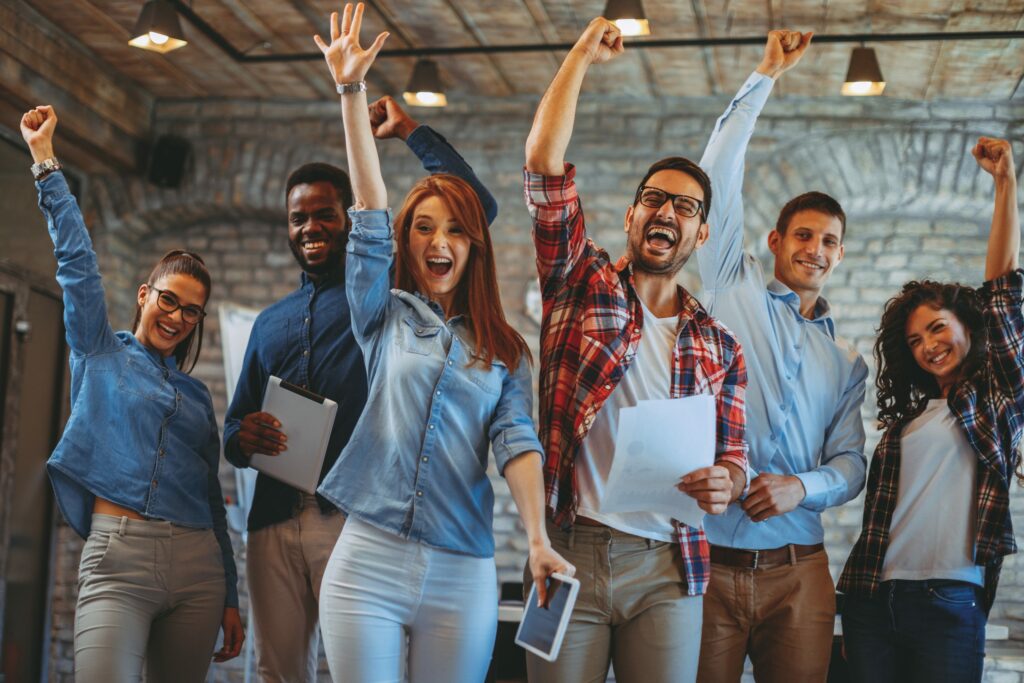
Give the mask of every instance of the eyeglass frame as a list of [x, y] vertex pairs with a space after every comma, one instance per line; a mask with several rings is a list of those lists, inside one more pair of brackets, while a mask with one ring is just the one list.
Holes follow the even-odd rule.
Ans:
[[[707, 218], [704, 211], [704, 201], [689, 195], [681, 194], [673, 194], [657, 187], [645, 185], [640, 185], [637, 190], [634, 199], [634, 205], [638, 202], [649, 208], [660, 208], [666, 202], [671, 202], [673, 207], [673, 211], [678, 215], [688, 218], [694, 217], [699, 214], [702, 222], [706, 222]], [[674, 200], [680, 197], [685, 198], [697, 202], [697, 212], [689, 215], [680, 212], [676, 209]], [[657, 206], [652, 206], [643, 203], [642, 199], [643, 191], [649, 189], [660, 192], [666, 196], [666, 199]]]
[[[150, 290], [157, 292], [157, 305], [159, 309], [165, 313], [171, 314], [180, 309], [182, 312], [182, 321], [191, 325], [197, 325], [206, 317], [207, 313], [205, 308], [192, 305], [182, 305], [176, 294], [172, 290], [161, 289], [154, 286], [149, 286]], [[168, 310], [161, 305], [161, 298], [165, 293], [174, 300], [175, 304], [174, 308]], [[186, 310], [198, 311], [196, 320], [191, 321], [186, 318]]]

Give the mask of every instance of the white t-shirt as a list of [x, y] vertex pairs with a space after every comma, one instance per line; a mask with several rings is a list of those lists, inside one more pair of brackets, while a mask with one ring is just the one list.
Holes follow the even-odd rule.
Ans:
[[674, 526], [670, 517], [662, 514], [640, 512], [628, 513], [600, 513], [600, 504], [613, 460], [619, 412], [620, 408], [634, 406], [640, 401], [670, 398], [673, 349], [676, 343], [677, 315], [666, 318], [657, 318], [643, 305], [644, 325], [636, 354], [626, 373], [598, 412], [583, 443], [576, 463], [579, 492], [579, 514], [598, 521], [612, 528], [641, 537], [670, 542], [674, 540]]
[[910, 580], [951, 579], [984, 585], [984, 570], [973, 562], [976, 510], [977, 457], [944, 398], [929, 400], [926, 410], [906, 426], [901, 437], [900, 471], [897, 502], [890, 527], [890, 539], [883, 566], [882, 580], [901, 579]]

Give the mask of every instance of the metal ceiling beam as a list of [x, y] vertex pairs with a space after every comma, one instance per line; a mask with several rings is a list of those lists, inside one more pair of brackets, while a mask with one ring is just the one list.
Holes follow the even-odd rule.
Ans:
[[[968, 31], [964, 32], [935, 32], [876, 34], [871, 33], [814, 35], [814, 44], [845, 43], [917, 42], [926, 42], [1024, 39], [1024, 31]], [[417, 47], [382, 50], [377, 57], [414, 57], [451, 56], [473, 54], [501, 54], [558, 51], [568, 51], [575, 43], [537, 43], [435, 47]], [[237, 62], [249, 63], [319, 61], [323, 59], [321, 52], [295, 53], [272, 55], [248, 55], [238, 50], [225, 37], [199, 16], [182, 0], [173, 0], [179, 14]], [[764, 45], [765, 35], [752, 36], [674, 39], [648, 39], [627, 41], [627, 46], [632, 49], [677, 48], [684, 47], [699, 48], [721, 46]]]

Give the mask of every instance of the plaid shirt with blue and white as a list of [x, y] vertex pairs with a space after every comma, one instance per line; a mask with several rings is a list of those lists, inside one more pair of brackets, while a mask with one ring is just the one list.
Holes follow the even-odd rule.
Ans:
[[[986, 568], [985, 588], [986, 608], [990, 608], [994, 598], [1003, 557], [1017, 551], [1009, 507], [1009, 491], [1020, 454], [1019, 450], [1024, 426], [1024, 317], [1022, 313], [1024, 270], [1018, 269], [984, 283], [980, 291], [989, 339], [987, 362], [974, 376], [958, 382], [949, 393], [948, 404], [977, 456], [975, 564]], [[843, 593], [869, 599], [877, 592], [888, 545], [890, 525], [897, 502], [900, 471], [900, 445], [903, 428], [920, 410], [887, 429], [875, 451], [868, 477], [862, 532], [851, 553], [837, 587]]]
[[[540, 389], [540, 437], [546, 451], [545, 480], [548, 515], [555, 524], [568, 529], [574, 522], [579, 503], [575, 461], [582, 443], [601, 408], [631, 365], [641, 338], [644, 321], [629, 262], [625, 258], [615, 263], [587, 237], [582, 208], [574, 180], [575, 168], [567, 163], [565, 176], [545, 176], [524, 171], [526, 200], [531, 215], [543, 304]], [[716, 397], [716, 463], [730, 462], [747, 471], [744, 401], [747, 377], [741, 346], [724, 326], [707, 314], [699, 302], [682, 287], [678, 289], [683, 308], [679, 316], [676, 345], [673, 352], [671, 398], [708, 393]], [[709, 546], [703, 530], [676, 522], [689, 595], [701, 595], [706, 591], [710, 575]]]

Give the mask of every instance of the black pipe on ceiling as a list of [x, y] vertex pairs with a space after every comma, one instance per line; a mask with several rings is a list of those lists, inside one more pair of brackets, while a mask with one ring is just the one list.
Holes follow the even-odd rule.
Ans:
[[[1024, 31], [968, 31], [959, 32], [829, 34], [814, 35], [814, 44], [845, 43], [924, 42], [1024, 39]], [[422, 57], [476, 54], [502, 54], [570, 50], [575, 43], [528, 43], [518, 44], [404, 48], [382, 50], [377, 57]], [[237, 62], [252, 63], [319, 61], [323, 59], [321, 52], [296, 53], [269, 55], [250, 55], [240, 51], [182, 0], [173, 0], [180, 15]], [[753, 45], [763, 45], [766, 38], [762, 35], [736, 37], [634, 40], [627, 43], [629, 49], [688, 48]]]

